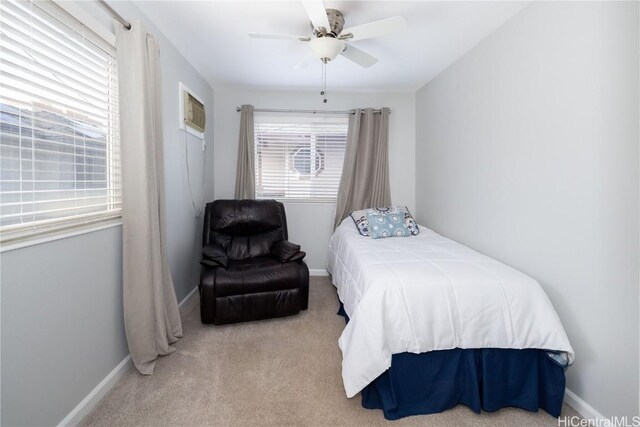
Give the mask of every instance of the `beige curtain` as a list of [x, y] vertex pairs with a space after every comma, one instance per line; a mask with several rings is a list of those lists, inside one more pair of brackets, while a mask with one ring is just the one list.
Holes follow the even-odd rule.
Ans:
[[254, 107], [251, 105], [241, 105], [241, 113], [237, 162], [235, 193], [235, 199], [255, 199], [255, 174], [254, 151]]
[[172, 280], [167, 261], [164, 215], [164, 189], [161, 84], [158, 44], [140, 22], [132, 22], [132, 29], [127, 31], [120, 25], [116, 25], [118, 64], [123, 211], [123, 294], [125, 329], [131, 356], [136, 368], [143, 374], [152, 374], [157, 357], [175, 351], [170, 345], [182, 337], [182, 327]]
[[366, 208], [387, 206], [391, 204], [388, 165], [388, 124], [390, 112], [389, 108], [382, 108], [379, 113], [374, 113], [374, 109], [369, 108], [362, 110], [358, 109], [350, 116], [345, 156], [336, 206], [336, 214], [334, 222], [334, 230], [352, 211]]

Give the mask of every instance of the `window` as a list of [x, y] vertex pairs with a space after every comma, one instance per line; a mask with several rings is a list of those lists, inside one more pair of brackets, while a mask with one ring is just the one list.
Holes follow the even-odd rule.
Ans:
[[98, 36], [52, 2], [1, 1], [0, 7], [0, 238], [2, 242], [60, 229], [80, 226], [121, 216], [120, 150], [118, 125], [117, 66], [114, 46]]
[[343, 165], [348, 123], [348, 117], [341, 115], [284, 115], [280, 113], [256, 113], [254, 119], [256, 187], [256, 198], [309, 201], [331, 201], [336, 199]]

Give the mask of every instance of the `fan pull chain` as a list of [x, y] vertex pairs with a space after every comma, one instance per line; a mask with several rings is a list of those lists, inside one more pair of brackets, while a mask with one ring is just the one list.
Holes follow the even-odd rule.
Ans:
[[324, 96], [323, 103], [327, 103], [326, 92], [326, 68], [327, 60], [323, 58], [322, 63], [322, 88], [320, 94], [322, 96]]

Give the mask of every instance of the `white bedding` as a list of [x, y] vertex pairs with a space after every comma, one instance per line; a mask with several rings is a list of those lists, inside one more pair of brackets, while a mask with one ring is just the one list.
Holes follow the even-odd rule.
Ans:
[[519, 349], [532, 348], [566, 352], [570, 363], [574, 360], [574, 353], [556, 312], [540, 285], [533, 279], [514, 269], [421, 226], [419, 235], [413, 237], [374, 239], [360, 235], [351, 219], [347, 218], [336, 230], [330, 241], [328, 270], [350, 320], [338, 341], [343, 354], [342, 375], [347, 396], [351, 398], [391, 366], [391, 354], [406, 352], [418, 353], [455, 348], [506, 348]]

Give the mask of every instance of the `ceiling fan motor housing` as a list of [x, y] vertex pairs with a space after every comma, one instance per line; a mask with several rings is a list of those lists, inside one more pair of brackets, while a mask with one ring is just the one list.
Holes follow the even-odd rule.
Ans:
[[344, 23], [344, 18], [341, 12], [337, 10], [333, 9], [326, 9], [327, 16], [331, 29], [326, 29], [328, 33], [324, 34], [313, 27], [313, 23], [310, 24], [314, 35], [317, 37], [323, 37], [325, 36], [337, 38], [343, 29]]

